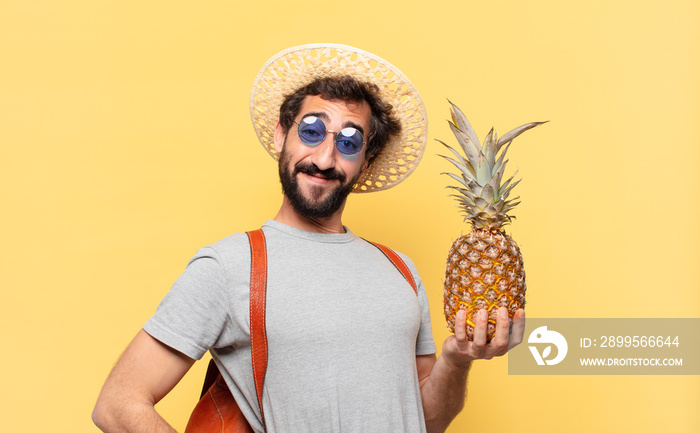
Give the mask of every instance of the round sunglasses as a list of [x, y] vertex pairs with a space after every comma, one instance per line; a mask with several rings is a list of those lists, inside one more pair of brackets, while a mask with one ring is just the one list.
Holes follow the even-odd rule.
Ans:
[[298, 135], [302, 142], [308, 146], [313, 147], [318, 146], [325, 138], [328, 132], [336, 134], [335, 145], [339, 152], [345, 155], [354, 155], [361, 151], [362, 148], [365, 144], [363, 135], [358, 129], [351, 127], [347, 127], [338, 132], [325, 129], [326, 125], [321, 118], [314, 116], [307, 116], [299, 122], [294, 121], [298, 126]]

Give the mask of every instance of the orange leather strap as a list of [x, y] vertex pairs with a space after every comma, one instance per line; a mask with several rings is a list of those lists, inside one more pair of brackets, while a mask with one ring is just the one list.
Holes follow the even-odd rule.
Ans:
[[417, 295], [417, 286], [412, 274], [405, 263], [400, 257], [399, 255], [389, 248], [380, 244], [368, 241], [384, 253], [384, 254], [394, 265], [408, 282], [416, 293]]
[[268, 350], [265, 319], [267, 276], [267, 256], [265, 239], [262, 229], [247, 232], [250, 241], [251, 255], [250, 313], [251, 353], [254, 379], [258, 401], [263, 422], [265, 424], [264, 419], [262, 393], [268, 361]]

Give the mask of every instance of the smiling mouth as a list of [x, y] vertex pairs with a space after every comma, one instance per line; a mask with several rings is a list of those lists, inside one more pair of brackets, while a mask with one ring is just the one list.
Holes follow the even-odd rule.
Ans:
[[345, 178], [342, 173], [338, 172], [331, 168], [326, 170], [321, 170], [313, 164], [307, 165], [298, 165], [295, 169], [295, 174], [303, 174], [315, 183], [324, 184], [328, 184], [335, 180], [336, 180], [343, 184]]
[[334, 181], [339, 181], [339, 179], [335, 178], [329, 178], [320, 174], [311, 174], [303, 172], [299, 173], [302, 174], [307, 177], [311, 179], [313, 182], [321, 184], [328, 184]]

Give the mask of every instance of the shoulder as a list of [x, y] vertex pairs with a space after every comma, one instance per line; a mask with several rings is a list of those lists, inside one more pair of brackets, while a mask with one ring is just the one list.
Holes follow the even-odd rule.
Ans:
[[418, 272], [413, 262], [408, 255], [405, 254], [392, 248], [388, 245], [379, 243], [371, 242], [368, 241], [368, 244], [374, 244], [376, 248], [381, 247], [385, 248], [394, 253], [403, 261], [412, 273], [417, 276]]
[[[374, 245], [368, 247], [380, 252], [389, 260], [394, 263], [395, 266], [399, 268], [405, 266], [412, 276], [417, 286], [421, 286], [421, 281], [416, 267], [411, 259], [407, 255], [388, 246], [389, 245], [366, 241], [367, 245]], [[403, 273], [402, 269], [398, 269]]]
[[245, 270], [249, 268], [250, 264], [250, 245], [246, 233], [240, 232], [227, 236], [212, 244], [199, 248], [196, 253], [189, 261], [187, 265], [188, 268], [205, 266], [212, 272], [217, 269], [228, 277], [238, 274], [239, 270]]
[[238, 232], [225, 237], [214, 243], [205, 247], [222, 254], [237, 252], [242, 249], [249, 249], [249, 241], [245, 232]]
[[414, 263], [410, 258], [410, 257], [403, 253], [398, 251], [394, 250], [396, 253], [405, 263], [408, 266], [412, 273], [417, 274], [417, 269]]
[[212, 244], [203, 247], [199, 249], [193, 259], [194, 260], [200, 257], [210, 257], [219, 260], [232, 257], [249, 256], [250, 254], [250, 246], [248, 238], [245, 232], [240, 232], [229, 235]]
[[404, 263], [412, 275], [414, 279], [416, 285], [416, 289], [418, 293], [422, 290], [424, 290], [420, 276], [416, 267], [414, 263], [406, 254], [396, 251], [395, 252], [398, 256]]

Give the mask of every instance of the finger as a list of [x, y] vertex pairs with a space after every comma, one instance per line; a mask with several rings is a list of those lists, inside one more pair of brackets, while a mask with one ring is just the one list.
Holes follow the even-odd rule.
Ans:
[[487, 342], [487, 336], [488, 314], [486, 309], [482, 309], [478, 311], [475, 325], [474, 330], [473, 345], [476, 353], [474, 353], [480, 357], [483, 356]]
[[511, 331], [509, 342], [509, 350], [516, 346], [522, 342], [525, 330], [525, 311], [522, 309], [518, 309], [515, 314]]
[[508, 310], [504, 307], [499, 307], [497, 314], [497, 320], [495, 336], [491, 341], [490, 344], [494, 356], [499, 356], [504, 354], [508, 351], [510, 322], [508, 318]]
[[459, 342], [463, 342], [467, 341], [466, 324], [466, 317], [467, 315], [465, 310], [459, 310], [456, 315], [454, 328], [455, 332], [455, 336]]

